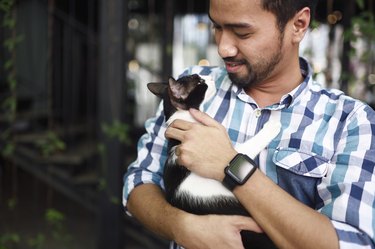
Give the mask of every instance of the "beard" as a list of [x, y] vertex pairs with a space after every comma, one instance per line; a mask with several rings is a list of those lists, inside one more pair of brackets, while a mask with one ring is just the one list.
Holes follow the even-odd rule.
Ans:
[[224, 61], [228, 60], [229, 61], [236, 61], [241, 63], [246, 66], [247, 73], [245, 75], [241, 75], [234, 73], [228, 73], [228, 75], [234, 85], [235, 85], [246, 90], [250, 88], [259, 84], [269, 77], [281, 60], [282, 58], [282, 53], [281, 51], [283, 39], [283, 32], [279, 38], [279, 43], [277, 49], [267, 58], [259, 58], [257, 63], [251, 63], [246, 60], [239, 60], [239, 61], [234, 58], [224, 58]]

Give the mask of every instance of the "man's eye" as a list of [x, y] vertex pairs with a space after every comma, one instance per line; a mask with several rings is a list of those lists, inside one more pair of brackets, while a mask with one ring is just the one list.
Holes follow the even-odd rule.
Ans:
[[212, 26], [213, 30], [220, 30], [223, 28], [221, 26], [214, 24]]
[[251, 34], [252, 33], [235, 33], [237, 37], [241, 38], [242, 39], [248, 38]]

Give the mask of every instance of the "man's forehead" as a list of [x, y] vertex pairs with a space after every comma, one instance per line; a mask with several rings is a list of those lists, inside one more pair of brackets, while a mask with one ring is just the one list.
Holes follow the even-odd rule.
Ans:
[[223, 25], [227, 25], [239, 27], [250, 27], [259, 14], [266, 11], [260, 8], [259, 1], [253, 0], [210, 0], [210, 6], [208, 14], [212, 22], [218, 24]]

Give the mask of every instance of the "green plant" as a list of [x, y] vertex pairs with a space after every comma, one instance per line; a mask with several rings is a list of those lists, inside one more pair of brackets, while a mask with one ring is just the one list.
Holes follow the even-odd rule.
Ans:
[[130, 142], [128, 134], [129, 130], [129, 126], [127, 124], [123, 123], [118, 120], [114, 120], [112, 124], [108, 124], [106, 123], [102, 124], [102, 129], [103, 133], [107, 135], [110, 138], [114, 138], [118, 139], [121, 143], [127, 144], [131, 143]]
[[65, 218], [64, 214], [59, 211], [55, 209], [47, 209], [45, 216], [46, 222], [50, 225], [52, 237], [57, 241], [61, 243], [66, 243], [71, 241], [72, 240], [72, 236], [66, 231], [65, 222]]
[[51, 156], [53, 154], [59, 151], [62, 151], [66, 149], [66, 145], [59, 137], [55, 132], [49, 131], [48, 130], [46, 137], [42, 139], [37, 140], [36, 143], [37, 146], [40, 150], [42, 155], [45, 157]]
[[34, 238], [30, 238], [28, 241], [28, 246], [29, 244], [30, 248], [37, 249], [43, 249], [45, 244], [45, 239], [46, 241], [45, 235], [41, 233], [40, 233]]
[[[351, 19], [351, 27], [344, 32], [344, 40], [351, 43], [351, 47], [350, 51], [346, 51], [351, 59], [357, 61], [357, 64], [361, 64], [365, 71], [361, 74], [357, 74], [353, 72], [349, 72], [348, 75], [344, 74], [342, 78], [349, 81], [352, 86], [355, 86], [355, 84], [358, 80], [368, 86], [368, 76], [372, 73], [375, 62], [375, 53], [372, 49], [375, 43], [375, 18], [374, 14], [370, 9], [372, 8], [366, 8], [365, 0], [357, 0], [356, 3], [360, 10], [358, 14]], [[359, 42], [362, 44], [361, 48], [355, 45], [359, 43]], [[371, 7], [370, 1], [368, 3]]]
[[[129, 145], [131, 141], [129, 137], [129, 127], [127, 124], [123, 123], [118, 120], [114, 120], [111, 124], [103, 123], [101, 127], [103, 133], [107, 138], [112, 139], [117, 139], [121, 144]], [[101, 160], [101, 177], [99, 178], [98, 191], [107, 191], [108, 199], [109, 197], [109, 202], [115, 205], [121, 205], [121, 200], [108, 189], [108, 185], [106, 176], [105, 169], [107, 165], [107, 147], [101, 142], [98, 146], [98, 150]]]
[[4, 145], [1, 152], [4, 156], [8, 156], [12, 154], [15, 148], [15, 143], [12, 137], [12, 124], [15, 122], [17, 109], [17, 87], [18, 83], [17, 81], [15, 64], [16, 58], [16, 46], [23, 40], [23, 36], [17, 34], [16, 29], [17, 19], [15, 10], [14, 6], [15, 4], [15, 0], [0, 0], [0, 11], [3, 12], [3, 18], [1, 24], [6, 34], [4, 42], [2, 44], [9, 56], [5, 60], [3, 65], [2, 65], [6, 74], [6, 80], [7, 86], [9, 91], [4, 100], [0, 103], [2, 114], [9, 124], [5, 131], [2, 131], [0, 138], [0, 140], [4, 141]]
[[51, 236], [54, 241], [59, 245], [66, 246], [65, 248], [69, 248], [70, 243], [73, 239], [72, 235], [67, 232], [65, 224], [65, 218], [64, 214], [59, 211], [55, 209], [47, 209], [45, 213], [45, 220], [49, 228], [48, 232], [44, 233], [40, 232], [33, 237], [26, 237], [16, 232], [7, 232], [0, 235], [0, 249], [4, 249], [23, 248], [27, 244], [27, 248], [34, 249], [46, 249], [46, 239]]
[[21, 239], [19, 235], [15, 233], [6, 233], [0, 236], [0, 249], [9, 249], [16, 245], [20, 243]]

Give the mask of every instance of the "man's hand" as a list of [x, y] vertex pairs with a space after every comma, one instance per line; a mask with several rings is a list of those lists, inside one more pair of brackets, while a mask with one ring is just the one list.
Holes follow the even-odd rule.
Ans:
[[176, 235], [175, 241], [186, 249], [243, 249], [244, 247], [242, 243], [240, 232], [243, 230], [247, 230], [261, 233], [262, 231], [260, 227], [256, 224], [254, 220], [249, 217], [239, 216], [211, 215], [200, 216], [187, 214], [185, 218], [178, 221], [179, 227], [175, 230], [179, 232]]
[[181, 142], [177, 150], [178, 159], [178, 163], [184, 166], [193, 172], [203, 177], [210, 178], [222, 181], [224, 177], [224, 168], [237, 153], [234, 149], [225, 128], [215, 120], [206, 114], [195, 109], [191, 109], [190, 112], [192, 115], [199, 123], [194, 123], [181, 120], [176, 120], [170, 125], [165, 134], [168, 139], [175, 139]]
[[243, 249], [240, 233], [243, 230], [253, 231], [259, 233], [263, 231], [252, 218], [243, 216], [209, 215], [196, 215], [185, 212], [172, 206], [167, 202], [161, 189], [153, 184], [144, 184], [135, 188], [130, 196], [128, 204], [128, 210], [143, 224], [152, 231], [169, 240], [174, 240], [180, 245], [187, 249]]

